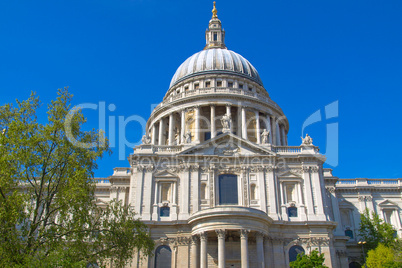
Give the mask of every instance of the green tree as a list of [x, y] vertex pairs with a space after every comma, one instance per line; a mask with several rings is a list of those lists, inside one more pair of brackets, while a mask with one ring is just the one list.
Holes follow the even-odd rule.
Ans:
[[290, 263], [290, 267], [293, 268], [329, 268], [323, 264], [325, 260], [324, 255], [324, 254], [319, 253], [318, 250], [313, 250], [309, 255], [303, 254], [298, 254], [296, 260]]
[[34, 93], [25, 101], [16, 101], [16, 105], [6, 104], [0, 107], [0, 267], [81, 267], [93, 262], [102, 265], [111, 260], [119, 268], [132, 258], [135, 249], [140, 250], [147, 255], [151, 254], [154, 244], [150, 238], [147, 226], [138, 220], [131, 208], [114, 201], [101, 208], [95, 205], [93, 170], [97, 168], [96, 161], [105, 153], [110, 152], [107, 142], [102, 133], [95, 131], [83, 131], [82, 127], [86, 120], [80, 110], [70, 110], [72, 96], [66, 88], [58, 90], [58, 97], [47, 106], [47, 121], [44, 125], [38, 121], [37, 111], [41, 104], [38, 97]]
[[394, 247], [388, 247], [381, 243], [379, 243], [377, 247], [375, 249], [369, 250], [367, 255], [366, 264], [368, 268], [401, 268], [402, 266], [402, 261], [400, 258], [400, 251], [398, 255]]
[[361, 215], [360, 219], [361, 221], [360, 223], [359, 234], [362, 240], [366, 242], [365, 249], [368, 250], [375, 249], [379, 243], [383, 243], [386, 247], [392, 245], [395, 241], [394, 234], [395, 230], [390, 223], [386, 223], [381, 219], [377, 213], [372, 212], [370, 217], [370, 213], [367, 208]]

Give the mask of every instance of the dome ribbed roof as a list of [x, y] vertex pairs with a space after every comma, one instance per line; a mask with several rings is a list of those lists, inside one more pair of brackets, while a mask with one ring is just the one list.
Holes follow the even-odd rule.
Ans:
[[226, 73], [238, 75], [248, 78], [263, 86], [262, 82], [257, 71], [250, 62], [240, 55], [230, 50], [219, 48], [211, 48], [198, 52], [190, 57], [180, 65], [172, 79], [170, 85], [170, 87], [187, 78], [197, 75], [208, 73]]

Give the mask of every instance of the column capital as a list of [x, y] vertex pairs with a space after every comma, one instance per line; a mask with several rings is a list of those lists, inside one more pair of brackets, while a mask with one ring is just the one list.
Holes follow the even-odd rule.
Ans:
[[199, 240], [199, 237], [197, 235], [193, 235], [192, 237], [191, 235], [191, 243], [193, 244], [197, 244]]
[[256, 232], [255, 235], [256, 239], [264, 239], [264, 235], [265, 237], [264, 233], [260, 232]]
[[200, 232], [199, 234], [201, 242], [202, 241], [207, 241], [207, 236], [208, 236], [207, 232]]
[[225, 229], [219, 229], [215, 230], [215, 231], [218, 237], [218, 239], [223, 239], [221, 238], [225, 239], [226, 231]]
[[244, 239], [247, 239], [248, 237], [249, 232], [250, 234], [250, 230], [246, 229], [240, 229], [240, 237]]

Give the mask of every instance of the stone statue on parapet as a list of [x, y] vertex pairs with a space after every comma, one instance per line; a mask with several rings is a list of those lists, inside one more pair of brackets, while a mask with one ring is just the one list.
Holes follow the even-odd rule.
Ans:
[[265, 128], [261, 134], [261, 141], [264, 145], [265, 144], [269, 143], [269, 139], [270, 131], [267, 131]]
[[184, 143], [191, 143], [191, 136], [192, 136], [190, 131], [187, 131], [183, 137], [184, 139]]
[[312, 145], [313, 140], [312, 139], [307, 133], [305, 137], [306, 138], [301, 137], [302, 141], [302, 145]]
[[222, 132], [225, 133], [230, 132], [232, 120], [231, 121], [231, 116], [229, 114], [225, 114], [221, 119], [221, 123], [223, 128]]
[[144, 136], [143, 134], [142, 140], [143, 144], [150, 144], [151, 143], [151, 139], [146, 133]]

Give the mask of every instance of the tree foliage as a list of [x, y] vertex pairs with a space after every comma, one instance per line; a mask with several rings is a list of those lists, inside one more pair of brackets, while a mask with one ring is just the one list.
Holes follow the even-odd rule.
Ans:
[[38, 121], [37, 111], [41, 104], [38, 97], [34, 93], [25, 101], [16, 101], [16, 105], [6, 104], [0, 107], [0, 146], [0, 267], [80, 267], [96, 262], [99, 266], [111, 260], [118, 267], [122, 266], [132, 257], [135, 248], [150, 255], [154, 245], [149, 236], [147, 227], [137, 219], [131, 208], [114, 201], [101, 208], [95, 204], [93, 172], [97, 167], [96, 160], [110, 150], [101, 132], [94, 131], [83, 131], [82, 127], [86, 120], [79, 110], [70, 113], [72, 95], [65, 89], [59, 89], [57, 98], [47, 106], [47, 121], [44, 125]]
[[324, 265], [325, 257], [324, 259], [324, 254], [319, 253], [318, 250], [313, 250], [309, 255], [305, 254], [298, 254], [296, 260], [290, 263], [290, 267], [293, 268], [328, 268], [328, 267]]
[[369, 268], [402, 268], [402, 260], [400, 257], [400, 250], [398, 254], [396, 247], [390, 246], [388, 247], [381, 243], [379, 243], [377, 247], [374, 249], [368, 251], [366, 262], [366, 266]]
[[387, 223], [380, 219], [378, 214], [374, 212], [370, 213], [367, 208], [361, 215], [360, 219], [361, 221], [360, 223], [359, 234], [362, 240], [366, 242], [364, 246], [366, 250], [375, 249], [380, 242], [386, 246], [392, 245], [395, 241], [394, 235], [395, 231], [391, 224]]

